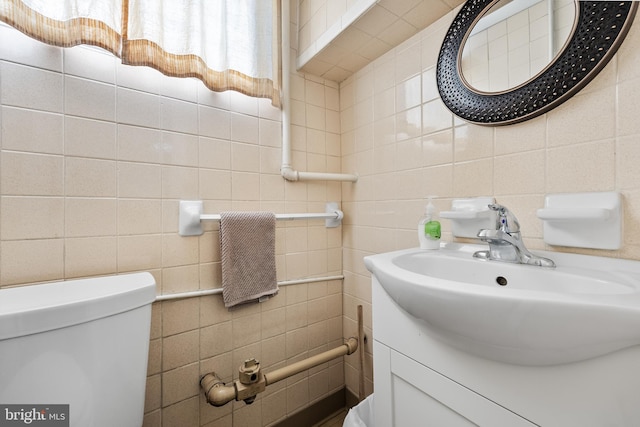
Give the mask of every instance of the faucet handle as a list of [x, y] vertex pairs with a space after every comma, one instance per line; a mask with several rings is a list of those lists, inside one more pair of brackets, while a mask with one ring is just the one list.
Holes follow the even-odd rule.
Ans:
[[498, 213], [498, 217], [496, 225], [496, 229], [502, 230], [507, 233], [516, 233], [520, 231], [520, 226], [518, 220], [508, 208], [502, 205], [498, 204], [488, 204], [489, 209], [496, 211]]

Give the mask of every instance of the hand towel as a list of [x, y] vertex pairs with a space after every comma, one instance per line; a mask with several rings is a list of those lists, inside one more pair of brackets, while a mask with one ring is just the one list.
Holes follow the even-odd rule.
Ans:
[[220, 233], [222, 268], [222, 276], [223, 300], [226, 308], [254, 301], [277, 294], [278, 290], [276, 277], [275, 254], [275, 214], [268, 212], [249, 212], [233, 211], [231, 212], [221, 212]]

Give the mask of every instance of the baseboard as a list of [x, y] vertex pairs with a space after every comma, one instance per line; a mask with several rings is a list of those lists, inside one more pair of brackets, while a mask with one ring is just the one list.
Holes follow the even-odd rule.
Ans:
[[345, 388], [345, 398], [346, 408], [351, 408], [355, 406], [359, 403], [359, 398], [349, 390]]
[[342, 389], [306, 408], [292, 415], [275, 425], [274, 427], [311, 427], [327, 418], [328, 416], [348, 407], [352, 407], [347, 405], [351, 398], [355, 399], [357, 405], [357, 398], [345, 388]]

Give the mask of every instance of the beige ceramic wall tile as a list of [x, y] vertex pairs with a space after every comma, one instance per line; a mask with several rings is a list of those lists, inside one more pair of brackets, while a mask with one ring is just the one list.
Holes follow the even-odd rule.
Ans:
[[640, 168], [637, 167], [640, 161], [640, 144], [638, 144], [638, 136], [631, 136], [618, 138], [616, 146], [616, 188], [625, 189], [637, 189], [640, 181]]
[[9, 195], [56, 196], [62, 196], [64, 192], [64, 158], [60, 156], [32, 154], [12, 152], [4, 152], [1, 159], [0, 178], [0, 190], [3, 195]]
[[624, 41], [620, 47], [616, 56], [617, 60], [619, 81], [623, 81], [639, 77], [640, 65], [636, 49], [640, 41], [640, 27], [637, 25], [632, 25]]
[[231, 131], [231, 117], [229, 112], [218, 108], [213, 108], [200, 105], [199, 108], [199, 132], [201, 136], [223, 139], [230, 139]]
[[527, 194], [544, 193], [545, 189], [545, 152], [541, 150], [519, 154], [495, 157], [494, 162], [495, 173], [494, 176], [494, 195], [519, 194]]
[[191, 265], [172, 267], [166, 267], [162, 269], [162, 281], [161, 288], [163, 294], [169, 294], [183, 292], [192, 292], [199, 289], [199, 277], [200, 271], [197, 265]]
[[420, 36], [422, 40], [422, 50], [421, 54], [422, 62], [422, 70], [436, 66], [441, 46], [441, 43], [435, 41], [443, 40], [450, 25], [453, 19], [453, 12], [451, 12], [444, 16], [421, 32]]
[[259, 342], [261, 336], [261, 314], [259, 313], [258, 313], [233, 319], [232, 323], [233, 343], [234, 350], [235, 349]]
[[174, 99], [163, 97], [161, 100], [161, 120], [162, 128], [168, 130], [181, 133], [196, 134], [198, 133], [198, 128], [197, 105], [191, 102], [186, 102]]
[[65, 162], [65, 192], [67, 196], [94, 197], [116, 197], [116, 162], [114, 161], [66, 157]]
[[184, 133], [168, 132], [162, 132], [162, 140], [161, 144], [162, 162], [166, 164], [184, 166], [198, 166], [198, 150], [199, 146], [197, 136]]
[[402, 111], [417, 106], [421, 104], [421, 75], [416, 75], [406, 80], [402, 81], [395, 86], [395, 105], [396, 111]]
[[162, 170], [160, 166], [156, 165], [122, 162], [118, 162], [118, 172], [117, 176], [118, 188], [118, 196], [121, 198], [160, 198], [162, 193], [161, 188], [161, 174]]
[[152, 128], [160, 128], [161, 120], [161, 104], [159, 96], [122, 88], [116, 89], [116, 119], [118, 123], [127, 124]]
[[260, 181], [259, 174], [255, 173], [232, 172], [231, 179], [231, 189], [233, 198], [240, 200], [246, 200], [255, 201], [260, 199], [260, 190], [259, 183]]
[[[262, 119], [262, 117], [259, 121], [259, 133], [258, 137], [260, 146], [269, 146], [273, 147], [280, 148], [281, 144], [282, 136], [282, 126], [280, 120], [270, 119]], [[276, 118], [279, 119], [279, 116]]]
[[[200, 169], [198, 172], [199, 176], [199, 197], [203, 199], [216, 200], [227, 200], [231, 198], [231, 171], [224, 171], [204, 169]], [[187, 199], [184, 195], [181, 199]]]
[[[40, 282], [63, 279], [64, 269], [64, 251], [62, 239], [45, 239], [43, 240], [28, 240], [6, 241], [0, 242], [0, 284], [5, 285]], [[34, 269], [35, 264], [38, 268]]]
[[199, 137], [199, 166], [205, 168], [229, 170], [231, 167], [231, 142], [227, 140], [203, 137]]
[[191, 168], [167, 166], [162, 168], [162, 194], [163, 198], [170, 198], [186, 200], [197, 199], [198, 189], [198, 170], [195, 168]]
[[0, 237], [4, 240], [41, 239], [62, 237], [64, 233], [64, 199], [60, 197], [13, 197], [7, 196], [0, 199]]
[[231, 168], [236, 171], [245, 171], [249, 172], [259, 170], [260, 166], [260, 150], [257, 145], [236, 143], [231, 143]]
[[30, 65], [36, 67], [58, 72], [62, 70], [62, 60], [63, 56], [60, 49], [39, 42], [7, 26], [3, 26], [0, 30], [0, 37], [6, 40], [10, 39], [13, 43], [4, 43], [0, 49], [0, 59], [4, 59], [19, 63]]
[[442, 132], [429, 134], [422, 137], [422, 152], [420, 156], [422, 159], [422, 166], [431, 166], [453, 162], [453, 129], [449, 129]]
[[596, 92], [577, 95], [554, 110], [553, 114], [547, 115], [548, 137], [548, 147], [574, 143], [599, 140], [615, 137], [615, 102], [616, 90], [615, 86], [610, 86]]
[[259, 140], [259, 123], [258, 118], [242, 114], [238, 114], [232, 113], [230, 122], [231, 128], [231, 139], [235, 141], [244, 142], [252, 144], [258, 144]]
[[3, 61], [0, 65], [0, 72], [2, 75], [0, 82], [0, 95], [3, 105], [13, 106], [45, 111], [62, 113], [64, 108], [63, 103], [63, 78], [60, 73], [56, 73]]
[[276, 392], [264, 397], [262, 401], [262, 420], [265, 425], [269, 425], [285, 417], [286, 413], [286, 399], [287, 395], [285, 390], [280, 390]]
[[[395, 80], [397, 84], [420, 74], [422, 70], [421, 67], [421, 46], [418, 39], [413, 38], [412, 40], [409, 40], [403, 44], [403, 48], [396, 53], [395, 64]], [[420, 96], [420, 89], [418, 85], [416, 92], [416, 95]], [[417, 81], [420, 81], [419, 76]]]
[[495, 133], [495, 156], [525, 151], [546, 148], [546, 125], [547, 119], [546, 114], [541, 116], [518, 124], [506, 126], [496, 127], [494, 131]]
[[146, 234], [154, 234], [162, 232], [162, 225], [161, 202], [158, 200], [148, 200], [131, 199], [127, 200], [119, 200], [117, 207], [117, 226], [119, 235]]
[[309, 396], [308, 379], [305, 378], [297, 383], [287, 388], [287, 413], [293, 413], [299, 409], [309, 401]]
[[[183, 299], [185, 300], [166, 301], [162, 303], [162, 335], [165, 337], [199, 328], [199, 305], [197, 300], [191, 299]], [[202, 336], [200, 341], [202, 346], [203, 341]]]
[[131, 88], [141, 92], [146, 92], [154, 94], [159, 93], [159, 89], [162, 79], [162, 75], [156, 70], [149, 67], [146, 67], [139, 70], [138, 67], [125, 65], [117, 61], [116, 64], [116, 79], [119, 87]]
[[163, 371], [169, 370], [198, 361], [199, 353], [199, 332], [196, 330], [176, 335], [162, 339], [162, 367]]
[[108, 159], [116, 159], [116, 135], [117, 129], [116, 124], [102, 121], [73, 117], [65, 117], [64, 124], [64, 153], [71, 156], [86, 157]]
[[116, 58], [112, 55], [104, 51], [93, 49], [83, 45], [69, 48], [63, 50], [64, 64], [64, 69], [65, 73], [76, 76], [107, 83], [115, 84], [115, 72]]
[[455, 197], [473, 197], [482, 194], [493, 194], [493, 159], [484, 159], [480, 160], [454, 164], [454, 193]]
[[139, 126], [134, 126], [118, 124], [117, 131], [117, 147], [118, 159], [122, 160], [147, 163], [162, 163], [162, 150], [159, 149], [161, 145], [159, 143], [162, 137], [161, 131], [157, 129], [151, 129]]
[[147, 368], [147, 375], [150, 376], [155, 375], [162, 372], [162, 339], [151, 339], [149, 345], [149, 354]]
[[66, 76], [64, 81], [65, 87], [65, 113], [69, 115], [108, 121], [113, 121], [116, 115], [115, 104], [115, 97], [116, 89], [114, 85], [68, 76]]
[[[64, 141], [64, 119], [63, 115], [32, 110], [28, 109], [8, 107], [2, 107], [1, 112], [4, 124], [1, 135], [2, 149], [9, 150], [24, 151], [47, 154], [62, 154]], [[34, 123], [39, 124], [34, 127]]]
[[146, 388], [147, 391], [145, 401], [144, 409], [145, 413], [157, 410], [161, 407], [161, 375], [155, 375], [153, 376], [147, 377]]
[[95, 275], [109, 274], [117, 270], [117, 242], [116, 237], [95, 237], [91, 238], [69, 238], [65, 239], [65, 278], [83, 277]]
[[482, 127], [474, 125], [462, 125], [454, 128], [454, 158], [456, 162], [461, 162], [479, 159], [483, 158], [492, 157], [494, 152], [494, 131], [492, 127]]
[[448, 129], [452, 126], [453, 115], [446, 107], [442, 101], [438, 99], [423, 104], [422, 111], [422, 130], [423, 134], [428, 134]]
[[419, 106], [403, 111], [396, 114], [396, 121], [395, 125], [396, 137], [396, 141], [417, 137], [421, 135], [422, 129], [422, 110], [420, 106]]
[[65, 205], [65, 235], [71, 237], [106, 236], [114, 236], [116, 233], [117, 213], [117, 203], [115, 199], [107, 198], [67, 198]]
[[200, 359], [216, 356], [231, 351], [233, 347], [231, 339], [232, 335], [232, 322], [229, 321], [200, 329]]
[[199, 387], [197, 382], [192, 381], [192, 378], [197, 378], [199, 372], [197, 363], [188, 365], [162, 373], [162, 403], [163, 407], [173, 404], [194, 396], [197, 396], [199, 392]]
[[161, 268], [162, 254], [162, 235], [140, 235], [138, 236], [122, 236], [118, 238], [118, 271], [121, 272], [143, 270], [157, 268]]
[[618, 135], [624, 136], [638, 134], [640, 133], [640, 122], [637, 118], [637, 112], [640, 108], [640, 102], [638, 101], [640, 94], [640, 79], [637, 78], [623, 82], [618, 85], [618, 120], [617, 127]]
[[612, 191], [615, 187], [615, 144], [613, 140], [606, 140], [592, 143], [579, 144], [555, 149], [549, 149], [547, 153], [547, 192], [551, 193], [560, 192], [603, 191]]

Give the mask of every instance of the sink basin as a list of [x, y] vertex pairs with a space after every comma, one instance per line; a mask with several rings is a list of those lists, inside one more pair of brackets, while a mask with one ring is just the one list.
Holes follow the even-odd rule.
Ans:
[[365, 264], [388, 294], [403, 310], [424, 323], [429, 333], [440, 340], [467, 353], [501, 362], [523, 365], [541, 366], [575, 362], [600, 356], [625, 348], [640, 344], [640, 262], [602, 257], [539, 251], [534, 253], [555, 260], [555, 269], [477, 259], [471, 256], [475, 251], [486, 249], [484, 245], [447, 243], [435, 251], [411, 249], [364, 257]]

